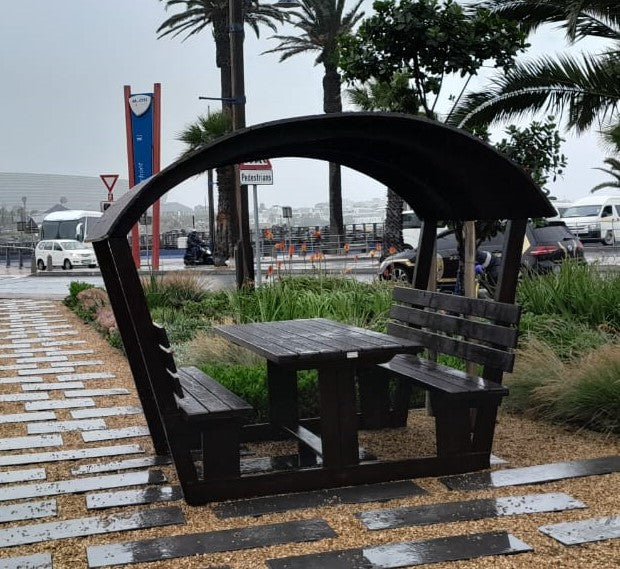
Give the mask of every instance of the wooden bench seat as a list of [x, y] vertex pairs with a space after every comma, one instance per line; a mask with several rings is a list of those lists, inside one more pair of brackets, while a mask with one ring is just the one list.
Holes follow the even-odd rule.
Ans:
[[[168, 403], [159, 411], [164, 413], [167, 423], [176, 426], [168, 431], [168, 437], [174, 436], [174, 440], [168, 440], [171, 453], [176, 454], [175, 463], [183, 469], [184, 475], [180, 476], [186, 500], [191, 503], [200, 503], [201, 497], [195, 493], [199, 480], [219, 480], [240, 476], [240, 440], [242, 427], [255, 415], [253, 407], [213, 378], [193, 366], [177, 368], [165, 329], [155, 322], [153, 326], [163, 369], [166, 376], [166, 382], [170, 397], [162, 398]], [[198, 471], [193, 459], [194, 441], [198, 435], [203, 467]]]
[[[386, 378], [397, 382], [393, 401], [384, 405], [383, 413], [375, 413], [375, 425], [380, 423], [401, 426], [405, 425], [412, 388], [416, 386], [428, 390], [431, 410], [435, 418], [437, 454], [441, 456], [474, 452], [484, 452], [490, 455], [498, 406], [509, 390], [501, 385], [503, 373], [512, 371], [514, 360], [513, 350], [517, 343], [520, 306], [404, 287], [396, 287], [393, 295], [394, 305], [390, 311], [389, 334], [414, 340], [420, 344], [420, 355], [397, 355], [389, 362], [378, 365], [375, 377], [362, 379], [366, 399], [370, 399], [373, 393], [387, 393]], [[481, 375], [466, 372], [436, 362], [438, 354], [446, 354], [483, 366]], [[384, 418], [377, 422], [377, 416]], [[373, 411], [372, 404], [367, 406]]]

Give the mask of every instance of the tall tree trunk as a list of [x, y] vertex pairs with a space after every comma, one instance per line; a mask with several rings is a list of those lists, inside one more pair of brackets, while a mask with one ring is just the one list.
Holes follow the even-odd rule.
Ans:
[[[223, 265], [225, 261], [233, 255], [234, 247], [239, 237], [234, 190], [234, 165], [217, 169], [218, 189], [218, 207], [215, 244], [213, 253], [216, 264]], [[231, 70], [228, 13], [227, 5], [220, 17], [213, 20], [213, 33], [216, 49], [216, 63], [220, 70], [220, 81], [221, 97], [225, 99], [230, 98], [232, 93], [231, 82]], [[222, 100], [222, 110], [231, 114], [231, 106], [230, 102]]]
[[404, 200], [392, 190], [388, 188], [387, 193], [387, 201], [383, 240], [383, 255], [387, 255], [390, 247], [394, 247], [398, 251], [402, 251], [404, 246], [402, 234], [402, 215]]
[[[330, 233], [332, 237], [338, 236], [342, 242], [344, 237], [342, 202], [341, 169], [339, 164], [333, 163], [329, 163], [329, 194], [330, 216]], [[325, 72], [323, 78], [324, 113], [334, 113], [342, 111], [341, 88], [341, 79], [336, 66], [328, 63], [324, 64]]]

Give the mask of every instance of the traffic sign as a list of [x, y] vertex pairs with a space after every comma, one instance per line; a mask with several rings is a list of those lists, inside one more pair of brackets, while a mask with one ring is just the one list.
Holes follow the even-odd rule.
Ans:
[[114, 174], [101, 174], [100, 177], [106, 187], [108, 191], [108, 201], [113, 201], [113, 188], [117, 181], [120, 175]]
[[269, 160], [259, 160], [257, 161], [252, 161], [240, 164], [239, 166], [240, 174], [240, 181], [241, 185], [273, 185], [273, 173], [272, 166]]

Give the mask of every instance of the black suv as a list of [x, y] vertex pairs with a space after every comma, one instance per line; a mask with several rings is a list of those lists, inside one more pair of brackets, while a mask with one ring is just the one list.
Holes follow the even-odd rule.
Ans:
[[[564, 259], [570, 258], [585, 262], [582, 242], [571, 233], [563, 222], [554, 221], [538, 228], [532, 223], [527, 224], [522, 261], [523, 268], [539, 274], [556, 270]], [[437, 238], [438, 270], [438, 286], [444, 290], [451, 290], [454, 286], [459, 263], [456, 237], [450, 229], [439, 234]], [[416, 255], [416, 249], [410, 249], [385, 258], [379, 268], [379, 277], [386, 280], [395, 280], [412, 281]], [[501, 231], [495, 237], [485, 240], [477, 249], [488, 252], [501, 257], [504, 235]]]

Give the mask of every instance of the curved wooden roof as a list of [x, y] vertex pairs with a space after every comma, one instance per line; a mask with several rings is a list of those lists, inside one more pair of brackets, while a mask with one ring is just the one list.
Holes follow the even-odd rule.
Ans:
[[466, 220], [485, 219], [514, 219], [555, 215], [551, 204], [525, 171], [487, 144], [463, 131], [424, 118], [392, 113], [338, 113], [293, 118], [256, 125], [228, 135], [175, 162], [156, 175], [138, 185], [110, 207], [93, 229], [89, 241], [98, 241], [111, 237], [125, 236], [147, 208], [168, 191], [185, 180], [212, 168], [254, 160], [287, 157], [311, 158], [339, 163], [370, 176], [394, 190], [424, 219]]

